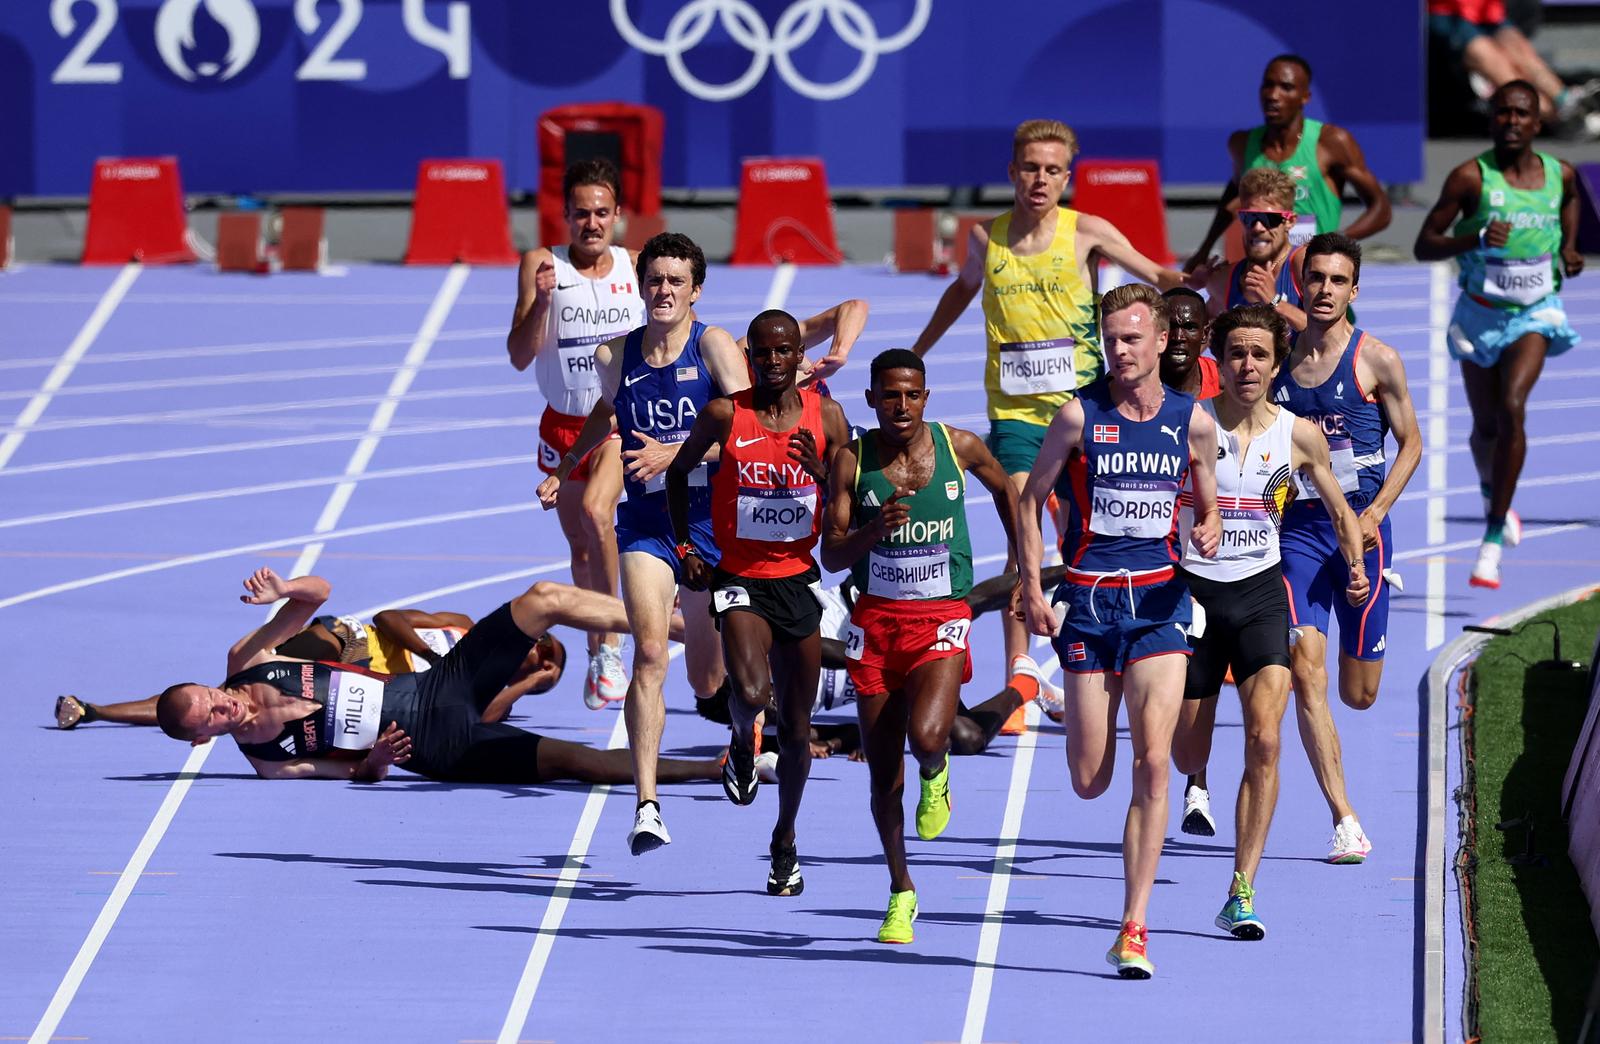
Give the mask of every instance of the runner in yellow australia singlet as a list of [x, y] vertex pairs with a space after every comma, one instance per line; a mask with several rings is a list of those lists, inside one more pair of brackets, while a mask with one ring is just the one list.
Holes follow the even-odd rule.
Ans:
[[[1015, 193], [1011, 211], [972, 228], [961, 271], [942, 296], [911, 351], [925, 356], [982, 291], [988, 349], [985, 380], [990, 421], [989, 448], [1019, 490], [1029, 475], [1053, 415], [1082, 386], [1100, 375], [1102, 367], [1094, 316], [1095, 272], [1101, 258], [1117, 265], [1135, 278], [1168, 290], [1185, 282], [1184, 275], [1147, 259], [1107, 220], [1060, 207], [1078, 144], [1073, 130], [1056, 119], [1022, 122], [1015, 132], [1008, 172]], [[1028, 637], [1020, 621], [1005, 620], [1006, 662], [1028, 650]], [[1203, 265], [1190, 280], [1196, 288], [1205, 284], [1208, 271]]]
[[1098, 378], [1104, 371], [1095, 325], [1094, 292], [1080, 277], [1075, 245], [1079, 214], [1062, 208], [1057, 214], [1055, 234], [1045, 252], [1028, 256], [1014, 254], [1006, 244], [1012, 216], [1005, 213], [994, 220], [986, 256], [982, 298], [987, 346], [985, 383], [990, 421], [1017, 421], [1046, 427], [1058, 407], [1072, 397], [1077, 388]]

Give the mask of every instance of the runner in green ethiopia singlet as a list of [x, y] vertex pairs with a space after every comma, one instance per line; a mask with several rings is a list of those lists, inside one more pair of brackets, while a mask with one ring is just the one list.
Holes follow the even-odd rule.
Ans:
[[1529, 306], [1558, 291], [1562, 281], [1560, 251], [1562, 243], [1561, 208], [1563, 193], [1563, 176], [1559, 160], [1549, 154], [1537, 153], [1544, 170], [1544, 184], [1535, 190], [1512, 187], [1495, 161], [1493, 149], [1476, 157], [1483, 184], [1476, 211], [1462, 217], [1454, 227], [1454, 235], [1478, 235], [1492, 220], [1512, 225], [1507, 245], [1497, 249], [1484, 246], [1460, 255], [1460, 287], [1484, 305], [1514, 309]]
[[1306, 117], [1299, 141], [1293, 154], [1280, 163], [1265, 156], [1262, 147], [1265, 126], [1258, 126], [1250, 131], [1245, 145], [1243, 169], [1274, 167], [1288, 174], [1296, 182], [1295, 212], [1302, 217], [1291, 231], [1290, 240], [1293, 247], [1300, 247], [1315, 234], [1339, 230], [1343, 203], [1330, 186], [1317, 161], [1317, 148], [1324, 123]]
[[[965, 475], [952, 450], [946, 426], [933, 422], [926, 426], [934, 442], [934, 468], [928, 484], [899, 501], [909, 507], [910, 520], [885, 538], [852, 567], [852, 578], [859, 593], [901, 600], [963, 599], [972, 587], [971, 550], [964, 503]], [[894, 495], [896, 487], [884, 477], [874, 429], [852, 444], [858, 463], [854, 487], [854, 523], [857, 528], [869, 525], [879, 514], [882, 504]]]

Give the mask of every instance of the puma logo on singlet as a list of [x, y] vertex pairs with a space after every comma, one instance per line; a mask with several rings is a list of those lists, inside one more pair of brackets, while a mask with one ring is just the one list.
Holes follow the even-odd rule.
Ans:
[[1179, 441], [1179, 429], [1164, 425], [1160, 425], [1160, 430], [1164, 433], [1170, 435], [1173, 439], [1175, 446]]
[[736, 438], [735, 443], [736, 447], [741, 448], [764, 440], [766, 436], [758, 436], [750, 439]]

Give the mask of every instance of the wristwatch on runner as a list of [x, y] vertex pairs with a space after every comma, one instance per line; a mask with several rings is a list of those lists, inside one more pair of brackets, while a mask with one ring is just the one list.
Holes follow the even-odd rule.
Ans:
[[688, 556], [692, 555], [700, 558], [698, 548], [691, 542], [684, 542], [676, 545], [674, 549], [676, 555], [679, 561], [683, 562]]

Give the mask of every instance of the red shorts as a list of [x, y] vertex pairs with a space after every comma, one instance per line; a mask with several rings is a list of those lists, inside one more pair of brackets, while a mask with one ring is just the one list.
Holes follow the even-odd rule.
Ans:
[[[557, 471], [563, 458], [573, 446], [588, 417], [566, 415], [547, 407], [540, 418], [539, 435], [538, 466], [542, 472], [548, 475]], [[590, 477], [591, 454], [582, 459], [569, 475], [569, 479], [575, 481], [587, 481]], [[610, 437], [617, 438], [614, 432]]]
[[855, 604], [845, 635], [848, 677], [862, 695], [876, 695], [902, 689], [906, 676], [921, 665], [958, 655], [964, 658], [962, 684], [971, 680], [972, 668], [968, 639], [971, 620], [971, 608], [962, 600], [899, 601], [863, 595]]

